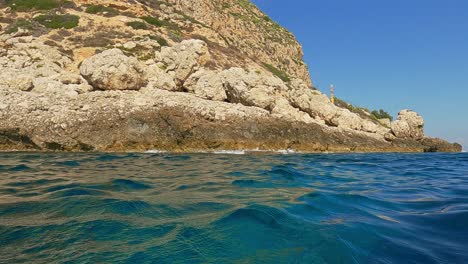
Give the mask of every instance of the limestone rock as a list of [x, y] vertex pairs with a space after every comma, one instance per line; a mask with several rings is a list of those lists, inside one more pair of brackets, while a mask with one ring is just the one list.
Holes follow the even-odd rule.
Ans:
[[394, 135], [399, 138], [403, 138], [420, 139], [424, 138], [424, 121], [422, 117], [417, 113], [413, 111], [409, 110], [403, 110], [399, 112], [398, 117], [391, 125], [391, 129]]
[[8, 49], [1, 54], [0, 59], [0, 83], [14, 89], [25, 91], [30, 91], [33, 87], [33, 82], [36, 78], [56, 76], [64, 71], [64, 67], [68, 65], [71, 61], [68, 57], [64, 55], [54, 47], [46, 45], [36, 38], [30, 37], [14, 37], [6, 39], [6, 44], [9, 45]]
[[391, 120], [388, 118], [384, 118], [377, 120], [383, 125], [387, 127], [391, 127]]
[[[262, 62], [273, 66], [284, 71], [291, 77], [296, 77], [302, 79], [309, 87], [312, 86], [307, 65], [302, 62], [303, 52], [301, 46], [290, 32], [282, 28], [275, 30], [271, 30], [271, 22], [255, 21], [259, 19], [267, 16], [250, 1], [243, 1], [243, 5], [235, 4], [231, 4], [235, 1], [180, 0], [169, 0], [176, 8], [181, 10], [195, 19], [212, 28], [222, 36], [229, 36], [229, 46], [233, 46], [239, 53], [246, 54], [250, 57]], [[226, 59], [232, 59], [231, 55]]]
[[137, 45], [134, 41], [130, 41], [128, 42], [123, 44], [123, 48], [128, 49], [126, 50], [131, 50], [137, 47]]
[[307, 113], [303, 112], [298, 109], [293, 107], [286, 98], [280, 97], [275, 100], [275, 101], [272, 107], [272, 111], [271, 112], [274, 116], [278, 116], [285, 119], [298, 122], [311, 123], [317, 122], [312, 118]]
[[161, 89], [171, 91], [175, 91], [179, 90], [174, 80], [175, 76], [175, 72], [167, 73], [160, 67], [162, 66], [157, 64], [153, 64], [147, 67], [146, 74], [148, 77], [148, 86], [146, 87], [150, 88]]
[[341, 108], [336, 106], [331, 103], [327, 96], [317, 91], [304, 86], [298, 86], [288, 92], [287, 97], [292, 105], [307, 113], [313, 118], [322, 120], [328, 125], [342, 128], [380, 134], [382, 137], [388, 130], [376, 124], [369, 120], [364, 119], [346, 109]]
[[363, 119], [346, 109], [338, 109], [336, 116], [331, 119], [331, 123], [339, 127], [368, 132], [375, 133], [377, 125], [374, 124], [369, 121]]
[[209, 60], [210, 56], [207, 45], [204, 41], [193, 39], [185, 40], [171, 47], [163, 47], [160, 52], [156, 52], [156, 56], [155, 60], [160, 60], [164, 65], [165, 70], [167, 73], [174, 72], [175, 82], [178, 88], [182, 89], [184, 83], [190, 75], [198, 70]]
[[[150, 38], [146, 36], [144, 37], [140, 37], [136, 38], [135, 37], [133, 41], [130, 41], [136, 44], [135, 45], [131, 44], [130, 43], [131, 47], [134, 46], [133, 48], [139, 46], [145, 49], [157, 49], [161, 47], [159, 43], [155, 40], [153, 40]], [[125, 47], [125, 43], [123, 46]]]
[[147, 79], [144, 73], [143, 67], [136, 58], [126, 56], [120, 49], [110, 49], [86, 59], [82, 63], [80, 67], [80, 73], [94, 88], [102, 90], [138, 90], [147, 84]]
[[70, 97], [75, 97], [79, 94], [72, 86], [64, 85], [60, 82], [46, 77], [40, 77], [42, 78], [37, 78], [33, 81], [34, 85], [34, 89], [32, 91], [36, 93], [49, 94], [47, 95], [54, 94], [59, 96]]
[[457, 143], [449, 144], [445, 141], [441, 139], [437, 138], [433, 138], [427, 137], [423, 139], [422, 138], [421, 143], [425, 146], [424, 151], [425, 152], [461, 152], [463, 147], [459, 144]]
[[57, 79], [62, 83], [67, 85], [72, 84], [87, 84], [87, 82], [81, 75], [68, 72], [64, 72], [60, 74]]
[[219, 72], [215, 71], [211, 71], [203, 69], [201, 69], [189, 77], [184, 84], [184, 88], [189, 92], [193, 93], [199, 97], [211, 100], [218, 101], [224, 101], [228, 98], [224, 89], [223, 82], [222, 78]]
[[[113, 9], [127, 10], [114, 17], [86, 14], [83, 8], [71, 9], [65, 6], [59, 9], [60, 14], [70, 12], [81, 17], [78, 27], [74, 29], [47, 30], [43, 29], [21, 30], [13, 34], [0, 33], [0, 150], [24, 149], [88, 151], [94, 149], [104, 151], [142, 151], [154, 148], [177, 151], [220, 149], [295, 149], [299, 151], [441, 151], [461, 150], [458, 146], [435, 140], [414, 140], [422, 135], [422, 122], [403, 116], [393, 126], [393, 131], [368, 117], [333, 105], [326, 95], [312, 88], [306, 64], [302, 61], [302, 49], [292, 34], [274, 24], [263, 13], [247, 1], [241, 5], [209, 0], [168, 0], [157, 8], [145, 0], [133, 5], [126, 1], [111, 1]], [[147, 30], [131, 30], [125, 24], [144, 16], [151, 16], [165, 21], [165, 27], [148, 26]], [[38, 15], [12, 12], [5, 14], [0, 11], [5, 17], [0, 23], [3, 29], [18, 19], [28, 19]], [[121, 47], [95, 54], [103, 47]], [[201, 39], [190, 39], [178, 43], [181, 36]], [[399, 138], [394, 135], [400, 133], [410, 138]]]
[[34, 77], [35, 76], [24, 74], [23, 75], [15, 76], [12, 78], [5, 78], [5, 83], [11, 87], [22, 91], [29, 91], [33, 88], [33, 84], [32, 81]]
[[287, 97], [291, 104], [305, 112], [309, 113], [309, 115], [315, 118], [323, 120], [329, 124], [334, 126], [338, 126], [338, 119], [336, 119], [340, 110], [331, 103], [327, 96], [311, 89], [307, 88], [298, 88], [288, 91]]
[[393, 133], [389, 132], [387, 133], [385, 133], [384, 136], [385, 140], [389, 141], [393, 141], [397, 138], [396, 137]]
[[246, 70], [239, 68], [232, 68], [222, 72], [222, 76], [228, 100], [233, 103], [239, 103], [250, 106], [256, 106], [264, 109], [271, 110], [272, 106], [275, 101], [275, 97], [287, 92], [288, 88], [279, 78], [262, 73], [246, 71]]

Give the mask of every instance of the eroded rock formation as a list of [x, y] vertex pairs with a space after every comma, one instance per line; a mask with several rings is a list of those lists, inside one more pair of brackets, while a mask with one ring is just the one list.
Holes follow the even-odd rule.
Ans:
[[409, 110], [403, 110], [399, 112], [397, 120], [391, 124], [391, 129], [393, 133], [396, 137], [402, 138], [419, 139], [424, 139], [424, 121], [422, 117], [417, 113], [413, 111]]
[[[265, 31], [264, 27], [276, 25], [250, 3], [243, 1], [194, 0], [192, 8], [184, 1], [155, 3], [118, 1], [92, 1], [107, 8], [102, 13], [89, 11], [89, 1], [73, 1], [74, 5], [60, 6], [50, 11], [50, 15], [71, 14], [79, 18], [77, 26], [70, 28], [48, 29], [34, 20], [34, 13], [43, 11], [24, 12], [7, 7], [0, 15], [15, 18], [0, 21], [3, 31], [0, 37], [0, 149], [89, 151], [93, 150], [118, 151], [158, 149], [174, 151], [192, 151], [212, 149], [260, 149], [265, 150], [292, 149], [304, 151], [457, 151], [462, 147], [442, 141], [423, 137], [423, 119], [414, 112], [403, 110], [390, 128], [377, 120], [373, 120], [332, 104], [326, 95], [312, 88], [305, 65], [301, 62], [302, 51], [292, 35], [279, 27], [276, 32]], [[230, 12], [216, 9], [220, 5], [245, 15], [249, 20], [261, 17], [267, 22], [258, 25], [228, 17]], [[222, 20], [231, 21], [239, 27], [238, 31], [221, 24]], [[186, 15], [183, 11], [194, 8], [194, 18]], [[208, 19], [203, 16], [208, 11], [216, 13]], [[245, 46], [249, 44], [256, 43], [250, 50]], [[260, 60], [251, 59], [256, 54]], [[19, 26], [17, 19], [24, 19]], [[120, 12], [125, 6], [127, 13]], [[247, 8], [252, 8], [246, 16]]]
[[84, 60], [80, 67], [80, 73], [95, 89], [106, 90], [138, 90], [147, 84], [146, 74], [140, 62], [136, 58], [125, 56], [120, 49], [114, 48], [102, 52]]

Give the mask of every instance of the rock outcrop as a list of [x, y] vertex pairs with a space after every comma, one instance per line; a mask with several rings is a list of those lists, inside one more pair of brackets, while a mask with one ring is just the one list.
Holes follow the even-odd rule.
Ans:
[[275, 101], [277, 97], [286, 92], [288, 88], [281, 80], [273, 76], [266, 75], [259, 72], [250, 72], [240, 68], [232, 68], [223, 72], [224, 85], [229, 101], [235, 103], [239, 103], [250, 106], [256, 106], [265, 109], [271, 109], [272, 105]]
[[416, 140], [424, 138], [424, 121], [422, 117], [414, 111], [408, 110], [403, 110], [399, 112], [397, 120], [391, 124], [391, 129], [394, 135], [399, 138], [405, 138], [416, 139]]
[[174, 76], [174, 80], [177, 88], [182, 89], [186, 80], [210, 59], [210, 56], [207, 45], [204, 41], [192, 39], [190, 40], [185, 40], [171, 47], [163, 47], [155, 59], [159, 61], [165, 69], [165, 72], [170, 75]]
[[184, 83], [184, 87], [187, 91], [205, 99], [217, 101], [223, 101], [227, 100], [227, 96], [223, 84], [223, 80], [220, 72], [201, 69], [190, 76]]
[[143, 68], [139, 61], [135, 58], [124, 55], [120, 49], [114, 48], [88, 58], [83, 61], [80, 67], [80, 73], [95, 89], [106, 90], [137, 90], [146, 85], [147, 81]]
[[0, 50], [0, 68], [3, 69], [0, 73], [0, 79], [2, 83], [19, 90], [24, 91], [30, 91], [35, 87], [33, 82], [38, 78], [51, 76], [60, 74], [62, 68], [70, 63], [70, 59], [59, 52], [56, 48], [48, 46], [43, 43], [34, 41], [32, 36], [18, 38], [10, 38], [3, 41], [3, 46]]
[[307, 65], [302, 60], [303, 54], [302, 47], [292, 33], [283, 28], [258, 9], [254, 4], [247, 0], [172, 0], [170, 2], [174, 8], [181, 10], [183, 13], [190, 14], [193, 18], [214, 29], [218, 33], [211, 38], [215, 38], [217, 34], [222, 37], [221, 45], [229, 47], [234, 47], [244, 54], [248, 57], [255, 58], [258, 63], [263, 64], [270, 64], [294, 77], [303, 80], [309, 87], [312, 86]]
[[[292, 149], [309, 152], [328, 151], [461, 151], [461, 146], [423, 136], [423, 119], [414, 112], [404, 110], [390, 127], [380, 122], [333, 104], [326, 95], [312, 88], [307, 68], [302, 61], [302, 49], [293, 36], [268, 18], [248, 1], [214, 0], [138, 2], [76, 0], [66, 5], [59, 1], [56, 8], [48, 11], [51, 16], [65, 16], [78, 22], [74, 27], [67, 24], [57, 28], [50, 28], [34, 19], [37, 10], [1, 9], [6, 4], [0, 3], [1, 28], [0, 47], [0, 150], [107, 151], [141, 151], [152, 149], [175, 151], [195, 151], [211, 149], [250, 149], [269, 150]], [[103, 5], [105, 12], [88, 11], [88, 4]]]

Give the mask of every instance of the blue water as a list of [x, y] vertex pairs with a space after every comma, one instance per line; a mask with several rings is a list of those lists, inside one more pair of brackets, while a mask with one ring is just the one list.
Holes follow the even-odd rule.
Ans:
[[282, 155], [146, 154], [46, 154], [2, 153], [0, 157], [0, 263], [468, 263], [468, 154], [366, 154]]

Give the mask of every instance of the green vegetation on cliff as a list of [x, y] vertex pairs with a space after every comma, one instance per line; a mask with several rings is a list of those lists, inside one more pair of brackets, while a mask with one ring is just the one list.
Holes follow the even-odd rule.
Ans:
[[156, 40], [160, 46], [169, 46], [168, 42], [167, 41], [167, 40], [160, 36], [150, 35], [149, 38], [153, 40]]
[[376, 118], [381, 119], [390, 119], [392, 122], [393, 118], [389, 113], [382, 109], [378, 110], [375, 110], [370, 113], [376, 117]]
[[112, 7], [108, 7], [101, 5], [91, 5], [86, 8], [86, 13], [93, 14], [104, 14], [107, 16], [115, 16], [119, 14], [119, 12], [113, 8]]
[[126, 25], [138, 30], [139, 29], [146, 29], [148, 28], [146, 24], [144, 22], [136, 21], [130, 21], [132, 22], [127, 22]]
[[18, 31], [19, 28], [32, 31], [35, 27], [33, 23], [30, 21], [23, 19], [18, 19], [12, 24], [6, 28], [5, 32], [6, 34], [10, 34]]
[[51, 14], [48, 14], [44, 15], [40, 15], [34, 18], [34, 20], [48, 28], [54, 29], [58, 29], [63, 28], [69, 29], [73, 28], [77, 26], [79, 22], [79, 17], [75, 15], [61, 15]]
[[60, 7], [60, 5], [65, 1], [57, 0], [6, 0], [6, 4], [14, 10], [17, 11], [41, 10], [49, 10]]
[[263, 63], [263, 66], [272, 73], [283, 81], [286, 82], [290, 82], [290, 78], [287, 73], [284, 72], [280, 70], [272, 65], [265, 63]]
[[163, 21], [155, 17], [148, 16], [144, 16], [140, 18], [142, 19], [148, 23], [155, 26], [160, 27], [164, 26], [165, 25], [165, 21]]
[[368, 109], [363, 107], [355, 106], [343, 100], [336, 97], [335, 98], [335, 105], [339, 107], [347, 109], [352, 112], [358, 114], [361, 118], [370, 119], [378, 122], [380, 120], [378, 119], [383, 119], [387, 118], [391, 120], [392, 122], [393, 118], [389, 113], [382, 109], [378, 110], [374, 110], [372, 111]]

